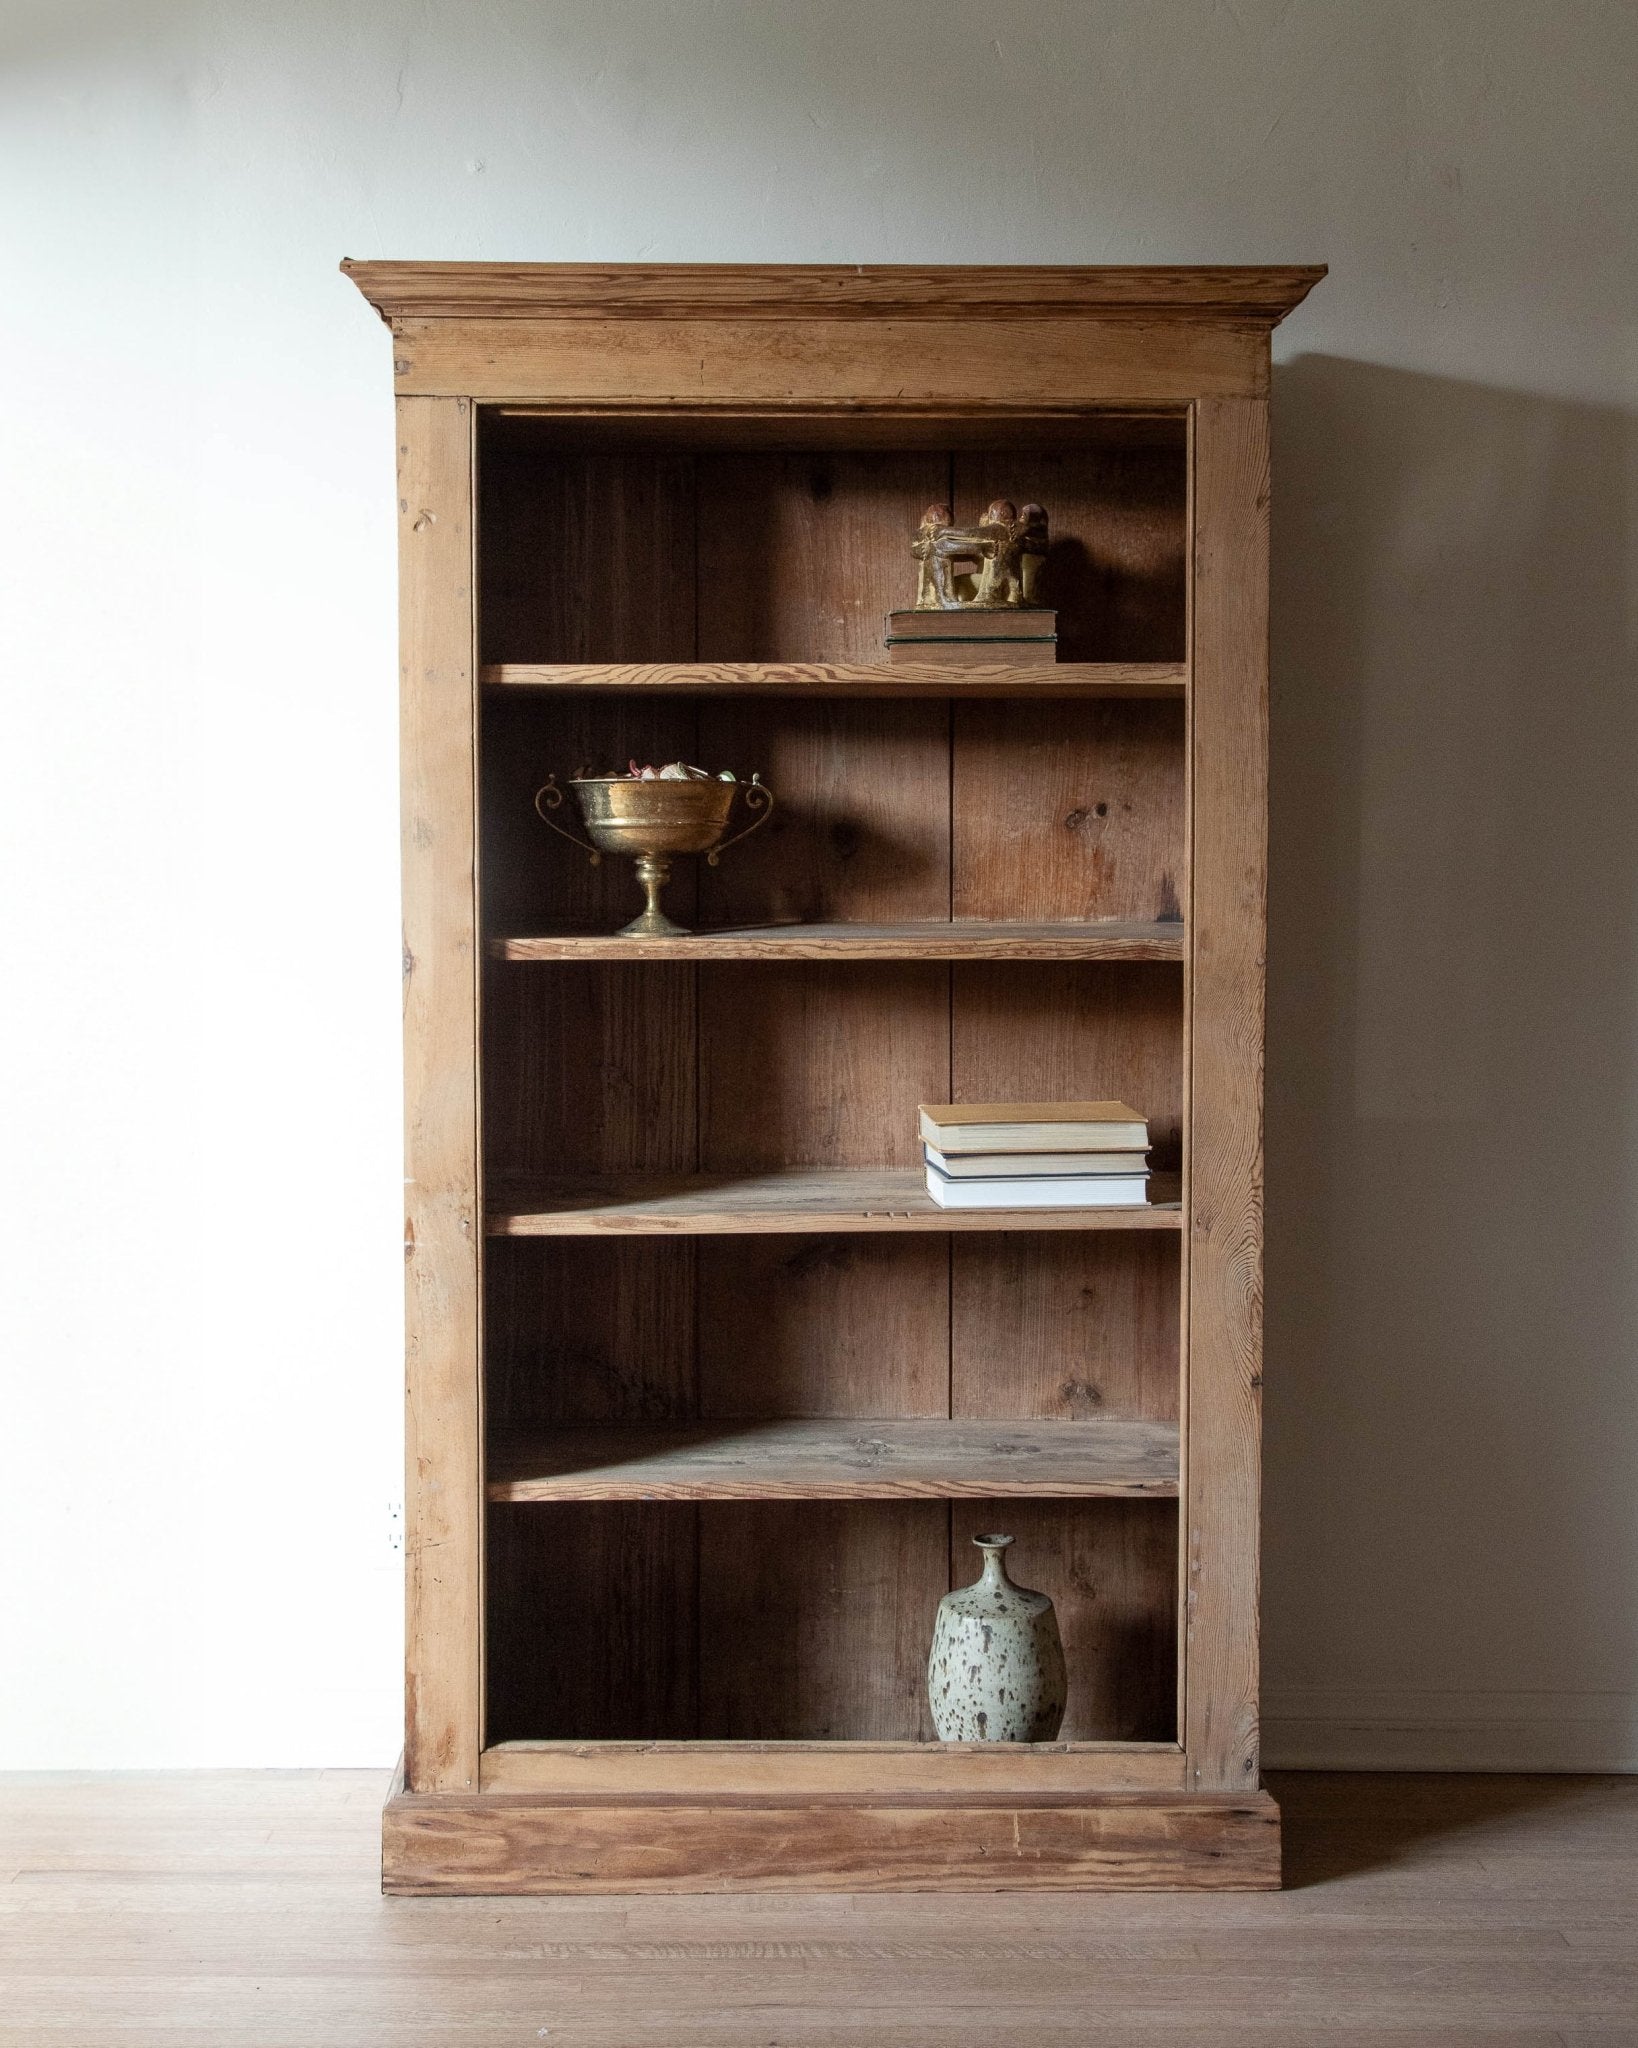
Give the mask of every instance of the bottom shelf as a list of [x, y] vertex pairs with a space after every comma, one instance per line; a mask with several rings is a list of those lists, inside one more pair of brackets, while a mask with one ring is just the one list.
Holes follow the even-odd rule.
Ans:
[[1182, 1791], [1186, 1786], [1184, 1753], [1175, 1742], [1065, 1741], [1038, 1744], [857, 1741], [831, 1742], [699, 1742], [507, 1742], [482, 1751], [479, 1783], [484, 1792], [530, 1792], [554, 1796], [627, 1796], [710, 1797], [746, 1791], [798, 1801], [836, 1797], [900, 1797], [1032, 1791], [1098, 1796], [1115, 1791]]
[[987, 1498], [509, 1501], [490, 1504], [485, 1550], [488, 1744], [891, 1744], [927, 1754], [934, 1746], [926, 1672], [937, 1607], [945, 1592], [979, 1577], [975, 1534], [998, 1530], [1016, 1537], [1007, 1562], [1014, 1581], [1054, 1599], [1070, 1681], [1062, 1743], [1173, 1745], [1177, 1732], [1179, 1502], [1169, 1497]]
[[547, 1797], [531, 1792], [443, 1794], [408, 1792], [397, 1782], [383, 1815], [383, 1890], [408, 1895], [504, 1895], [794, 1890], [901, 1891], [1276, 1889], [1280, 1882], [1279, 1814], [1268, 1793], [1113, 1792], [1097, 1796], [1050, 1791], [800, 1799], [755, 1789], [683, 1800], [662, 1794]]

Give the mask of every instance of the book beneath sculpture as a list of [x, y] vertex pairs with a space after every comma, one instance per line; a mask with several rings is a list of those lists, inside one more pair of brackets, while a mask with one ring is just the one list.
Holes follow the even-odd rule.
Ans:
[[902, 609], [887, 613], [884, 640], [890, 666], [934, 662], [958, 666], [1004, 664], [1015, 667], [1053, 666], [1057, 658], [1057, 613], [1054, 609], [1030, 608], [981, 609], [975, 605], [952, 610]]

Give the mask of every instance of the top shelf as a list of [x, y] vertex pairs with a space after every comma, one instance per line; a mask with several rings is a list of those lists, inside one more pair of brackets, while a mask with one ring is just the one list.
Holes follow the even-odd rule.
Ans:
[[989, 665], [980, 666], [732, 662], [677, 662], [652, 664], [503, 663], [483, 666], [480, 677], [485, 687], [569, 691], [673, 692], [729, 696], [783, 695], [821, 697], [1040, 697], [1181, 698], [1187, 689], [1187, 665], [1182, 663], [1103, 663], [1069, 662], [1035, 666]]

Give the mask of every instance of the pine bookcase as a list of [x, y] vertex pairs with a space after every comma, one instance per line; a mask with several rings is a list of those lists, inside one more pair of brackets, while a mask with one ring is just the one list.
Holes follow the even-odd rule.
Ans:
[[[393, 331], [401, 555], [407, 1258], [407, 1685], [404, 1763], [384, 1815], [384, 1885], [404, 1893], [808, 1888], [1265, 1887], [1279, 1883], [1278, 1812], [1258, 1781], [1258, 1571], [1269, 335], [1321, 270], [358, 264], [343, 266]], [[1115, 1097], [1151, 1119], [1157, 1199], [1138, 1211], [943, 1213], [920, 1190], [918, 1101]], [[970, 518], [996, 495], [1049, 507], [1056, 667], [888, 667], [882, 618], [914, 593], [909, 538], [930, 501]], [[778, 797], [774, 821], [716, 867], [682, 862], [666, 898], [687, 939], [619, 938], [639, 900], [629, 861], [591, 865], [538, 824], [530, 799], [547, 775], [618, 772], [631, 757], [759, 772]], [[970, 1534], [1010, 1529], [1018, 1578], [1055, 1598], [1072, 1678], [1068, 1719], [1050, 1746], [934, 1741], [922, 1681], [937, 1599], [977, 1574]]]

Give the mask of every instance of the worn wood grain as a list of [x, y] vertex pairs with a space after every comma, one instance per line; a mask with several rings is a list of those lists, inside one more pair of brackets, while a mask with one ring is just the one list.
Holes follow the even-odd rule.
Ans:
[[972, 1794], [1077, 1794], [1091, 1798], [1118, 1791], [1181, 1791], [1184, 1755], [1177, 1745], [1130, 1743], [1036, 1743], [844, 1742], [701, 1743], [511, 1743], [486, 1749], [481, 1763], [484, 1791], [637, 1797], [684, 1803], [702, 1798], [803, 1804], [857, 1800], [959, 1801]]
[[477, 1109], [478, 1076], [472, 408], [460, 399], [411, 400], [398, 406], [405, 1109], [406, 1398], [406, 1769], [413, 1788], [444, 1791], [475, 1787], [481, 1738], [480, 1220]]
[[932, 1734], [924, 1684], [932, 1616], [947, 1584], [947, 1507], [933, 1501], [714, 1501], [700, 1506], [700, 1735], [718, 1739], [841, 1741], [926, 1738]]
[[497, 1185], [519, 1175], [690, 1171], [694, 1165], [696, 1120], [693, 969], [685, 964], [593, 962], [558, 966], [542, 974], [512, 965], [496, 969], [487, 983], [485, 1125], [491, 1181]]
[[798, 409], [769, 402], [608, 405], [564, 403], [504, 403], [489, 409], [488, 417], [541, 448], [566, 447], [585, 452], [601, 448], [748, 453], [755, 452], [810, 454], [818, 450], [932, 450], [944, 454], [974, 450], [991, 453], [1002, 444], [1021, 453], [1172, 447], [1186, 434], [1187, 403], [1029, 406], [991, 400], [981, 412], [952, 413], [947, 399], [861, 409], [833, 397]]
[[792, 959], [921, 960], [1009, 959], [1014, 960], [1182, 960], [1185, 934], [1181, 922], [1115, 918], [1037, 923], [1002, 918], [963, 918], [899, 923], [870, 922], [769, 924], [702, 930], [683, 937], [636, 937], [600, 932], [563, 932], [492, 939], [493, 955], [512, 962], [601, 959], [692, 960]]
[[924, 508], [949, 492], [949, 460], [936, 450], [817, 451], [797, 454], [701, 454], [697, 459], [699, 538], [699, 660], [711, 662], [820, 665], [885, 664], [884, 615], [913, 599], [916, 569], [909, 550]]
[[1183, 1048], [1181, 972], [1160, 964], [1003, 964], [961, 963], [952, 968], [952, 1100], [982, 1102], [1122, 1099], [1134, 1105], [1149, 1121], [1153, 1164], [1164, 1173], [1175, 1169], [1180, 1153]]
[[565, 1429], [496, 1446], [489, 1463], [488, 1498], [499, 1501], [627, 1499], [890, 1499], [894, 1498], [1176, 1496], [1177, 1431], [1169, 1425], [1129, 1420], [1017, 1423], [896, 1419], [701, 1423], [690, 1426]]
[[730, 766], [742, 777], [756, 771], [775, 797], [769, 823], [699, 874], [700, 922], [710, 925], [809, 923], [908, 924], [949, 917], [950, 834], [948, 709], [916, 699], [891, 701], [755, 699], [747, 701], [706, 699], [699, 706], [699, 750], [706, 767]]
[[[689, 1735], [694, 1729], [694, 1511], [587, 1506], [530, 1513], [497, 1507], [490, 1514], [487, 1651], [489, 1727], [505, 1735]], [[539, 969], [492, 967], [486, 1021], [486, 1124], [495, 1173], [574, 1161], [580, 1169], [691, 1168], [695, 1158], [692, 968], [682, 965], [590, 964]], [[694, 1272], [689, 1246], [670, 1244], [671, 1257], [632, 1256], [656, 1247], [583, 1240], [513, 1245], [491, 1288], [485, 1353], [497, 1428], [555, 1409], [559, 1418], [606, 1419], [618, 1399], [627, 1415], [689, 1415], [694, 1405]], [[575, 1582], [560, 1598], [553, 1585], [560, 1572]]]
[[649, 665], [691, 661], [696, 655], [696, 586], [693, 569], [697, 533], [694, 461], [689, 455], [637, 449], [599, 451], [595, 456], [567, 448], [540, 449], [504, 432], [490, 419], [481, 442], [481, 645], [484, 664], [529, 663]]
[[1175, 1425], [1179, 1414], [1180, 1353], [1178, 1237], [1172, 1233], [1090, 1232], [977, 1234], [952, 1241], [951, 1407], [956, 1416], [1074, 1421], [1104, 1418], [1141, 1418]]
[[1176, 1178], [1159, 1173], [1151, 1180], [1149, 1205], [1125, 1209], [953, 1211], [939, 1208], [926, 1196], [922, 1172], [908, 1169], [812, 1169], [724, 1172], [694, 1176], [624, 1175], [538, 1178], [494, 1185], [485, 1227], [493, 1235], [540, 1236], [621, 1233], [734, 1234], [878, 1231], [1029, 1231], [1178, 1230], [1181, 1226]]
[[957, 917], [1180, 921], [1185, 845], [1182, 703], [1068, 703], [1040, 702], [961, 702], [954, 706], [950, 794], [953, 850], [952, 912]]
[[678, 691], [701, 695], [867, 696], [894, 697], [1176, 697], [1186, 692], [1187, 672], [1184, 663], [1061, 662], [1052, 666], [910, 664], [728, 661], [642, 663], [504, 662], [484, 666], [482, 683], [497, 690], [649, 692]]
[[489, 1439], [534, 1429], [621, 1422], [688, 1421], [697, 1410], [694, 1246], [682, 1238], [606, 1235], [597, 1237], [492, 1239], [486, 1260], [486, 1421]]
[[[942, 1593], [942, 1535], [932, 1541], [923, 1517], [944, 1523], [944, 1510], [879, 1505], [701, 1512], [702, 1730], [723, 1735], [909, 1736], [921, 1733], [925, 1617], [918, 1602], [935, 1567]], [[751, 1172], [803, 1162], [824, 1170], [907, 1169], [919, 1155], [913, 1106], [948, 1079], [948, 969], [936, 964], [761, 964], [700, 969], [700, 1161], [703, 1172]], [[835, 1237], [782, 1242], [786, 1303], [768, 1308], [769, 1261], [721, 1241], [704, 1256], [702, 1296], [713, 1324], [701, 1341], [702, 1393], [711, 1407], [745, 1408], [754, 1400], [765, 1325], [775, 1351], [774, 1402], [826, 1413], [868, 1412], [904, 1396], [912, 1415], [942, 1403], [949, 1349], [947, 1266], [934, 1248], [892, 1261], [860, 1257]], [[828, 1318], [797, 1333], [791, 1325], [804, 1309]], [[868, 1610], [862, 1645], [848, 1630]], [[914, 1666], [913, 1710], [905, 1701]]]
[[714, 1236], [697, 1239], [699, 1413], [704, 1417], [944, 1417], [948, 1408], [948, 1240], [928, 1233], [868, 1233]]
[[863, 973], [849, 964], [793, 963], [726, 964], [700, 974], [700, 1167], [704, 1174], [766, 1174], [782, 1168], [907, 1169], [922, 1158], [915, 1109], [948, 1082], [948, 970], [938, 964], [882, 963]]
[[574, 1804], [509, 1795], [468, 1802], [459, 1813], [405, 1794], [387, 1805], [383, 1870], [386, 1890], [405, 1893], [806, 1890], [987, 1892], [999, 1889], [1273, 1889], [1279, 1884], [1278, 1814], [1267, 1794], [1181, 1803], [1175, 1795], [1134, 1793], [1089, 1803], [1077, 1798], [916, 1806], [901, 1804], [787, 1807], [667, 1806], [660, 1826], [638, 1806]]
[[1063, 405], [1180, 403], [1202, 396], [1265, 396], [1268, 376], [1267, 332], [1253, 326], [1168, 324], [1162, 319], [1049, 317], [996, 322], [936, 316], [924, 319], [794, 321], [788, 326], [744, 318], [590, 322], [574, 319], [404, 318], [394, 326], [393, 358], [398, 392], [437, 395], [458, 392], [477, 400], [642, 405], [683, 397], [691, 404], [779, 403], [801, 410], [845, 394], [848, 405], [864, 410], [936, 403], [954, 415], [982, 414], [990, 402], [1017, 408]]
[[600, 323], [629, 318], [673, 319], [718, 314], [785, 321], [794, 317], [885, 318], [966, 316], [1006, 320], [1058, 313], [1109, 314], [1128, 310], [1180, 319], [1275, 323], [1292, 310], [1325, 274], [1325, 266], [917, 266], [678, 264], [457, 263], [346, 260], [340, 266], [384, 318], [582, 318]]
[[7, 2048], [173, 2047], [192, 2038], [216, 2048], [449, 2048], [502, 2048], [563, 2037], [579, 2048], [621, 2048], [661, 2032], [670, 2048], [746, 2048], [852, 2040], [880, 2048], [1079, 2048], [1099, 2038], [1137, 2048], [1523, 2048], [1630, 2048], [1638, 1993], [1638, 1778], [1277, 1774], [1289, 1890], [1243, 1898], [1158, 1891], [1121, 1896], [820, 1894], [390, 1901], [378, 1897], [383, 1770], [15, 1775], [0, 1781], [0, 1972], [7, 1985], [0, 2035]]
[[1260, 1420], [1262, 1372], [1262, 1114], [1266, 844], [1269, 469], [1266, 407], [1203, 402], [1195, 421], [1195, 697], [1192, 709], [1193, 892], [1190, 1129], [1186, 1737], [1192, 1784], [1212, 1790], [1255, 1784], [1258, 1770]]
[[598, 1501], [490, 1506], [488, 1731], [495, 1742], [516, 1738], [631, 1739], [692, 1738], [698, 1731], [697, 1509], [687, 1503]]

